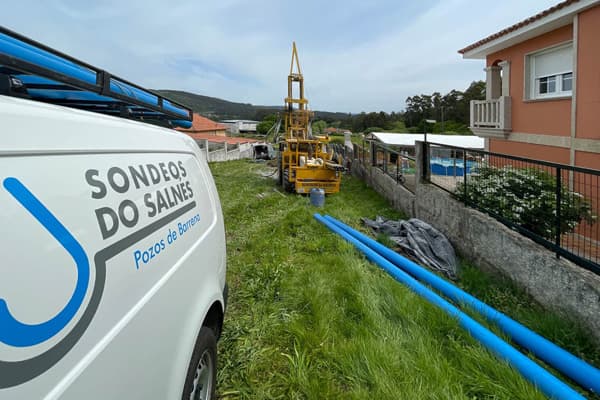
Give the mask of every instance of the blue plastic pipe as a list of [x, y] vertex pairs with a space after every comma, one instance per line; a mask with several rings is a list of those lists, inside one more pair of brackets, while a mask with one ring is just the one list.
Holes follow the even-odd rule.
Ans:
[[[96, 72], [86, 67], [80, 65], [44, 50], [2, 33], [0, 33], [0, 52], [13, 56], [27, 62], [32, 63], [92, 85], [95, 85], [97, 76]], [[112, 92], [129, 96], [154, 106], [158, 106], [158, 97], [155, 95], [115, 79], [116, 80], [110, 82], [110, 88]], [[189, 116], [187, 111], [168, 102], [163, 105], [164, 108], [179, 115], [184, 118]]]
[[[34, 98], [61, 100], [84, 101], [111, 102], [118, 102], [118, 100], [90, 92], [70, 90], [58, 90], [36, 89], [28, 89], [28, 93]], [[172, 124], [184, 128], [192, 128], [192, 121], [175, 119], [168, 119]], [[146, 114], [149, 118], [162, 116], [162, 113], [154, 111], [148, 111]]]
[[439, 307], [451, 316], [457, 319], [460, 325], [491, 351], [514, 366], [524, 377], [535, 385], [545, 394], [554, 399], [563, 400], [586, 399], [577, 392], [501, 339], [450, 303], [419, 282], [358, 240], [319, 214], [314, 214], [314, 218], [342, 237], [364, 253], [367, 258], [378, 265], [398, 281], [406, 285], [414, 292]]
[[173, 125], [186, 129], [188, 129], [192, 127], [192, 122], [187, 120], [170, 120]]
[[84, 68], [44, 50], [40, 49], [4, 34], [0, 33], [0, 52], [4, 53], [31, 63], [37, 65], [47, 68], [90, 84], [96, 84], [96, 74], [91, 70]]
[[492, 323], [496, 324], [501, 330], [512, 338], [518, 345], [529, 350], [537, 357], [572, 379], [585, 389], [600, 394], [600, 370], [584, 361], [495, 309], [415, 263], [409, 260], [383, 245], [355, 230], [330, 216], [325, 216], [326, 219], [394, 264], [417, 279], [428, 284], [458, 304], [464, 304], [479, 313]]

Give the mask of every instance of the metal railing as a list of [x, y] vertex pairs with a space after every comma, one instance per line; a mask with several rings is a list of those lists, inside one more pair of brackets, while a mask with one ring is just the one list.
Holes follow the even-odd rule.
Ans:
[[370, 145], [367, 142], [363, 141], [360, 145], [358, 144], [354, 144], [354, 159], [360, 162], [362, 166], [370, 165], [371, 161]]
[[466, 204], [490, 215], [556, 253], [595, 273], [600, 275], [600, 223], [598, 219], [600, 212], [600, 171], [501, 154], [437, 144], [427, 143], [424, 164], [427, 168], [426, 178], [433, 184], [451, 193]]
[[329, 144], [330, 151], [333, 150], [334, 160], [343, 165], [345, 164], [344, 160], [348, 159], [352, 159], [353, 155], [352, 153], [352, 149], [347, 148], [344, 144], [338, 143]]
[[390, 148], [382, 143], [376, 142], [363, 142], [361, 146], [355, 144], [355, 159], [359, 160], [364, 166], [371, 166], [379, 168], [380, 170], [410, 191], [414, 193], [416, 189], [416, 162], [415, 157], [407, 152], [401, 152]]

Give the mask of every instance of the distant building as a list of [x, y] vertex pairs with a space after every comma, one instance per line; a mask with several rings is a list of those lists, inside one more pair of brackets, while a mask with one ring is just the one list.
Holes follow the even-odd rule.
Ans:
[[231, 133], [237, 134], [242, 133], [256, 133], [257, 127], [260, 121], [246, 120], [224, 120], [220, 122], [227, 127], [227, 131]]
[[191, 137], [197, 140], [201, 138], [203, 139], [207, 137], [214, 136], [219, 136], [223, 137], [227, 135], [226, 134], [227, 127], [224, 125], [211, 120], [200, 115], [196, 113], [193, 113], [192, 127], [187, 129], [181, 128], [176, 128], [176, 130], [180, 131], [185, 133]]

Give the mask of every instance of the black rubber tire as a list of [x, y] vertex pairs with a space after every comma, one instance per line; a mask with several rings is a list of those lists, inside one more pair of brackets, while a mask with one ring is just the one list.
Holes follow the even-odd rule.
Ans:
[[284, 147], [285, 149], [284, 143], [279, 143], [278, 159], [279, 177], [279, 184], [282, 188], [284, 186], [283, 173], [283, 157]]
[[217, 364], [217, 347], [215, 334], [212, 329], [206, 327], [202, 327], [199, 333], [189, 365], [182, 395], [182, 400], [189, 400], [195, 385], [196, 373], [200, 364], [201, 358], [204, 354], [211, 359], [210, 368], [212, 368], [211, 374], [210, 393], [206, 398], [212, 400], [216, 399], [216, 386]]
[[278, 178], [279, 186], [283, 187], [283, 161], [280, 157], [278, 160]]
[[289, 181], [289, 169], [285, 169], [283, 172], [283, 184], [285, 191], [290, 193], [294, 192], [294, 189], [295, 187], [293, 183]]

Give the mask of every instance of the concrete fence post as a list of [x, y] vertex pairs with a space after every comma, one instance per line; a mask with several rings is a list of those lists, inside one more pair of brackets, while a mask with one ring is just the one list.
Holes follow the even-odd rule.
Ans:
[[416, 184], [424, 183], [429, 181], [430, 176], [429, 161], [427, 160], [428, 154], [428, 150], [429, 144], [425, 142], [419, 141], [415, 141], [415, 160], [416, 168], [415, 173], [416, 177]]
[[206, 139], [204, 140], [204, 144], [206, 155], [207, 162], [208, 161], [210, 161], [209, 153], [210, 155], [209, 148], [209, 144], [208, 139]]
[[375, 142], [374, 141], [370, 141], [369, 144], [370, 144], [371, 160], [371, 166], [376, 166], [377, 164], [377, 155], [376, 151]]

